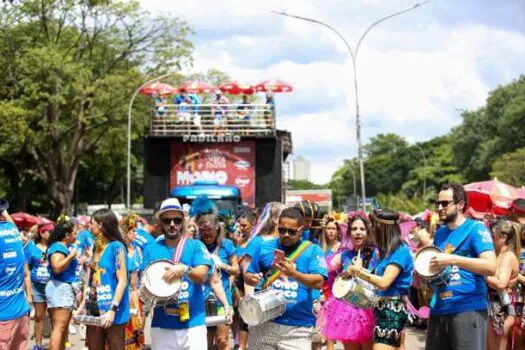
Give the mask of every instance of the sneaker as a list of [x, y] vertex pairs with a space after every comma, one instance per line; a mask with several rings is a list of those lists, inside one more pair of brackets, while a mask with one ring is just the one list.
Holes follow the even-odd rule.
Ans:
[[32, 349], [33, 350], [44, 350], [43, 346], [38, 345], [34, 345]]
[[73, 324], [69, 324], [69, 334], [76, 335], [78, 332], [76, 328]]
[[65, 344], [65, 348], [67, 349], [72, 348], [72, 343], [68, 341], [66, 341]]

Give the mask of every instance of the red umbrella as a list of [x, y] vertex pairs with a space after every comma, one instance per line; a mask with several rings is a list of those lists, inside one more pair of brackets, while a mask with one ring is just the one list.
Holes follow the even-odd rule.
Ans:
[[469, 206], [478, 212], [491, 213], [498, 215], [507, 215], [510, 204], [513, 200], [519, 197], [517, 189], [514, 187], [494, 179], [494, 180], [472, 183], [464, 186], [468, 196]]
[[22, 212], [19, 212], [11, 214], [11, 218], [12, 218], [16, 226], [20, 229], [28, 229], [37, 224], [38, 224], [39, 219], [35, 216]]
[[179, 90], [178, 89], [171, 86], [171, 85], [159, 82], [156, 82], [148, 84], [139, 90], [139, 93], [145, 95], [154, 95], [152, 94], [161, 95], [159, 94], [166, 95], [171, 95], [178, 94]]
[[522, 188], [517, 189], [518, 198], [522, 198], [525, 199], [525, 187], [520, 187]]
[[293, 87], [285, 82], [280, 80], [274, 79], [269, 79], [271, 80], [266, 80], [255, 86], [255, 91], [260, 92], [275, 92], [279, 93], [284, 92], [289, 92], [293, 91]]
[[178, 89], [181, 91], [185, 91], [189, 93], [212, 93], [214, 92], [218, 89], [212, 85], [207, 83], [203, 81], [196, 80], [196, 81], [187, 82], [187, 83], [183, 85]]
[[236, 95], [243, 94], [253, 94], [255, 91], [253, 85], [247, 83], [236, 81], [233, 81], [226, 83], [219, 86], [219, 89], [225, 93]]

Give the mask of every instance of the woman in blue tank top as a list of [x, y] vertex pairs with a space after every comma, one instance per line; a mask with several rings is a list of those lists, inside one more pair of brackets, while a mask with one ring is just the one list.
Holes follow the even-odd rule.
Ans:
[[101, 322], [100, 326], [87, 325], [86, 346], [91, 350], [104, 350], [106, 345], [112, 350], [120, 350], [125, 348], [125, 327], [129, 320], [130, 300], [130, 294], [128, 281], [127, 256], [125, 241], [120, 231], [117, 217], [110, 209], [99, 209], [93, 215], [91, 221], [92, 231], [95, 237], [95, 248], [88, 286], [88, 294], [86, 302], [87, 313], [94, 316], [101, 316]]
[[50, 343], [50, 349], [56, 349], [63, 348], [66, 340], [67, 332], [75, 302], [76, 291], [73, 284], [76, 280], [76, 271], [78, 266], [77, 253], [77, 249], [71, 246], [75, 243], [77, 230], [75, 225], [72, 221], [68, 220], [57, 225], [51, 234], [46, 255], [49, 266], [50, 279], [47, 284], [45, 290], [47, 304], [53, 326]]
[[28, 244], [24, 251], [30, 272], [33, 304], [35, 310], [34, 319], [35, 343], [34, 350], [43, 350], [42, 344], [44, 329], [44, 319], [47, 307], [45, 289], [50, 277], [46, 253], [48, 246], [50, 235], [54, 228], [54, 223], [46, 223], [38, 226], [34, 240], [35, 244]]

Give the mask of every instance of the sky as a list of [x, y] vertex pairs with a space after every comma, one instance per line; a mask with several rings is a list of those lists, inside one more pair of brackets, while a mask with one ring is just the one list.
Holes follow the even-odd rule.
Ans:
[[[276, 95], [277, 127], [293, 132], [294, 156], [302, 156], [311, 162], [311, 182], [328, 183], [333, 172], [347, 159], [357, 156], [354, 81], [351, 58], [342, 40], [323, 26], [273, 14], [272, 10], [317, 19], [337, 29], [354, 50], [358, 40], [369, 26], [380, 18], [415, 5], [418, 1], [398, 0], [267, 0], [263, 1], [241, 0], [209, 0], [185, 1], [141, 0], [142, 6], [154, 14], [168, 14], [186, 21], [196, 33], [190, 38], [195, 46], [193, 72], [203, 72], [213, 67], [225, 72], [233, 79], [257, 83], [270, 78], [282, 79], [294, 87], [294, 93]], [[461, 110], [476, 109], [484, 105], [490, 91], [515, 79], [525, 72], [525, 0], [435, 0], [411, 11], [387, 20], [374, 27], [363, 40], [356, 59], [363, 144], [376, 134], [395, 133], [402, 136], [410, 143], [421, 142], [446, 133], [461, 123]]]

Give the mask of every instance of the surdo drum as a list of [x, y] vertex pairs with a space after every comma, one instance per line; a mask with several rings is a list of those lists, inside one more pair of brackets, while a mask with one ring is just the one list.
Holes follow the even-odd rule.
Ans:
[[332, 288], [332, 293], [335, 298], [341, 301], [346, 302], [358, 308], [364, 309], [373, 307], [377, 301], [376, 288], [371, 284], [355, 276], [347, 279], [340, 275], [336, 279]]
[[166, 269], [175, 266], [171, 261], [165, 260], [151, 262], [145, 269], [141, 280], [140, 297], [148, 309], [154, 306], [166, 306], [173, 302], [176, 298], [178, 293], [181, 288], [182, 281], [180, 279], [169, 283], [165, 281], [163, 277], [166, 272]]
[[450, 266], [446, 267], [431, 267], [430, 262], [436, 255], [443, 252], [437, 247], [433, 246], [429, 246], [421, 249], [417, 254], [415, 258], [414, 266], [417, 274], [423, 283], [428, 286], [444, 285], [446, 284], [450, 274]]
[[250, 326], [256, 326], [281, 316], [286, 311], [286, 299], [281, 291], [273, 289], [268, 289], [242, 298], [239, 307], [239, 312], [243, 320]]

